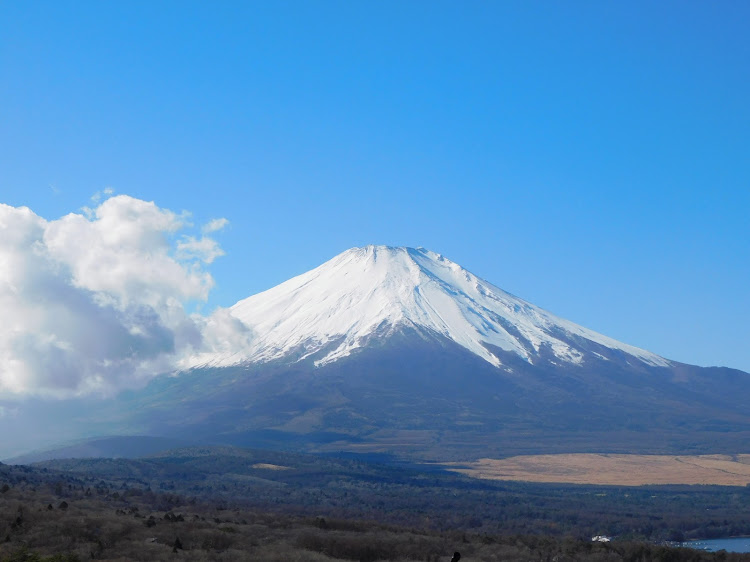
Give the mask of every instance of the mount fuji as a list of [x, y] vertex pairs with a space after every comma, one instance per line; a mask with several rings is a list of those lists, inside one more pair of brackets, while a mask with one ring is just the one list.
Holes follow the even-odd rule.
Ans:
[[370, 246], [348, 250], [315, 269], [237, 303], [229, 312], [252, 332], [251, 344], [236, 352], [214, 356], [177, 375], [157, 377], [144, 389], [123, 395], [107, 414], [107, 421], [134, 433], [232, 444], [325, 452], [385, 453], [422, 459], [456, 460], [546, 452], [733, 453], [750, 450], [750, 413], [745, 398], [750, 392], [750, 375], [733, 369], [687, 365], [617, 341], [556, 316], [481, 279], [440, 255], [422, 248]]
[[279, 359], [293, 352], [300, 360], [326, 350], [314, 363], [318, 367], [350, 355], [374, 337], [387, 337], [400, 329], [409, 328], [428, 336], [439, 336], [455, 343], [497, 367], [504, 365], [495, 349], [514, 354], [532, 365], [547, 356], [562, 363], [575, 365], [583, 363], [592, 346], [628, 355], [634, 361], [652, 366], [668, 366], [670, 362], [654, 354], [616, 341], [555, 316], [492, 285], [438, 254], [424, 249], [367, 246], [348, 250], [317, 268], [269, 290], [238, 302], [232, 309], [232, 314], [252, 329], [257, 336], [245, 359], [251, 362]]

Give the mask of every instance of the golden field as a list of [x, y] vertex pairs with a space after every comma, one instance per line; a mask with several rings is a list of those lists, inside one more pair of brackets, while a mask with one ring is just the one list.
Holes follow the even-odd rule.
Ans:
[[750, 455], [711, 455], [689, 456], [616, 454], [554, 454], [550, 455], [516, 456], [504, 459], [492, 459], [486, 458], [467, 463], [445, 463], [454, 471], [473, 477], [485, 479], [561, 483], [637, 486], [650, 484], [657, 485], [672, 484], [744, 486], [750, 484]]

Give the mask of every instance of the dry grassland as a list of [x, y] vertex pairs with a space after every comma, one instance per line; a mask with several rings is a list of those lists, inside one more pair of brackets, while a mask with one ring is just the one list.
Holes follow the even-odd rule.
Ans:
[[485, 479], [539, 482], [635, 486], [671, 484], [744, 486], [750, 484], [750, 455], [716, 455], [682, 456], [611, 454], [557, 454], [553, 455], [518, 456], [504, 459], [481, 459], [468, 463], [445, 463], [454, 471], [473, 477]]

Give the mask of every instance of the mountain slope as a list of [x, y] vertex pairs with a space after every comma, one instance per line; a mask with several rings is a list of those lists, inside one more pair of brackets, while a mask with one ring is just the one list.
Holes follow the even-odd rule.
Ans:
[[125, 393], [98, 411], [96, 426], [101, 436], [122, 433], [165, 436], [196, 442], [308, 451], [341, 451], [394, 454], [418, 459], [459, 460], [554, 452], [662, 453], [667, 454], [736, 453], [750, 451], [749, 374], [727, 368], [703, 368], [678, 363], [616, 341], [555, 316], [480, 279], [450, 261], [427, 250], [370, 246], [347, 251], [313, 270], [236, 304], [231, 313], [251, 328], [255, 336], [250, 348], [177, 375], [157, 377], [144, 389]]
[[316, 367], [316, 355], [291, 363], [282, 360], [230, 367], [197, 369], [174, 377], [160, 377], [144, 390], [122, 398], [119, 409], [125, 425], [140, 433], [170, 436], [210, 443], [319, 452], [387, 453], [415, 459], [462, 460], [523, 454], [581, 452], [663, 454], [735, 453], [750, 450], [750, 419], [745, 398], [750, 392], [750, 375], [724, 367], [707, 369], [679, 364], [669, 367], [634, 366], [626, 361], [595, 359], [580, 365], [530, 364], [511, 353], [495, 349], [510, 372], [496, 367], [446, 338], [425, 339], [414, 330], [402, 330], [374, 341], [343, 359]]
[[86, 439], [77, 443], [54, 449], [44, 449], [3, 460], [8, 464], [30, 464], [54, 459], [111, 458], [136, 458], [159, 453], [163, 451], [187, 445], [185, 441], [158, 437], [138, 436], [116, 436]]
[[[548, 353], [555, 360], [570, 364], [579, 364], [584, 361], [590, 343], [626, 353], [637, 361], [653, 366], [668, 366], [668, 361], [652, 353], [624, 344], [555, 316], [484, 281], [439, 254], [423, 249], [369, 246], [348, 250], [317, 268], [264, 292], [238, 302], [232, 309], [232, 314], [253, 329], [257, 338], [242, 358], [250, 362], [268, 361], [295, 353], [299, 360], [328, 347], [328, 351], [315, 362], [319, 366], [339, 359], [366, 345], [369, 338], [377, 333], [379, 338], [403, 327], [425, 330], [453, 341], [495, 366], [502, 366], [501, 358], [492, 348], [513, 353], [532, 365]], [[233, 359], [225, 358], [223, 364], [231, 363]]]

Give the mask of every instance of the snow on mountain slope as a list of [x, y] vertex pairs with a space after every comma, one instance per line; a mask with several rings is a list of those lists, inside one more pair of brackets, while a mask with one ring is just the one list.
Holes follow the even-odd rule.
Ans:
[[545, 346], [561, 361], [574, 364], [583, 361], [584, 352], [575, 346], [573, 335], [626, 353], [649, 365], [666, 366], [670, 362], [657, 355], [619, 342], [553, 315], [486, 282], [440, 255], [425, 249], [379, 246], [367, 246], [346, 251], [320, 266], [266, 291], [242, 300], [232, 307], [231, 314], [251, 328], [255, 335], [252, 345], [241, 354], [232, 357], [231, 362], [245, 361], [262, 362], [283, 357], [293, 350], [307, 356], [329, 346], [327, 354], [316, 363], [322, 365], [346, 356], [363, 345], [367, 338], [375, 333], [382, 336], [400, 327], [413, 327], [434, 332], [452, 340], [494, 365], [501, 366], [501, 361], [486, 344], [514, 353], [532, 364]]

